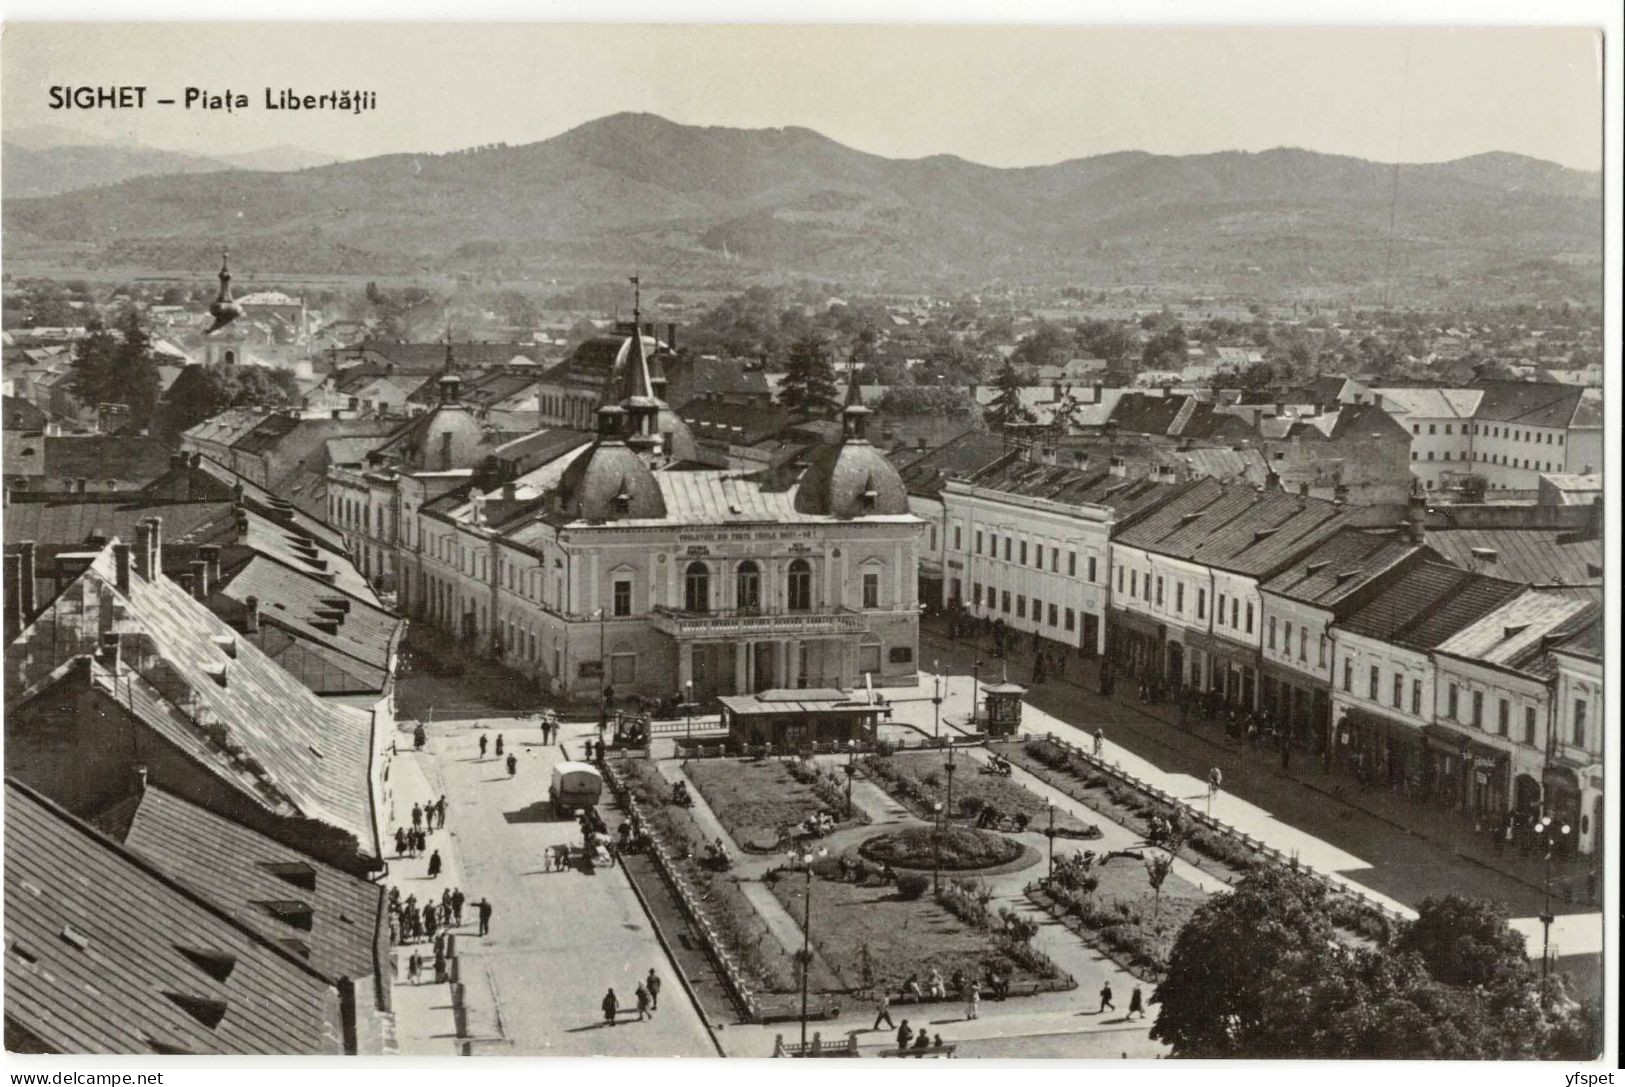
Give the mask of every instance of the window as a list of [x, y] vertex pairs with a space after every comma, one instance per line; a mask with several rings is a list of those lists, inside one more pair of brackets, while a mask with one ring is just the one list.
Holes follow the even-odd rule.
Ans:
[[1447, 689], [1447, 717], [1452, 720], [1458, 720], [1459, 704], [1459, 690], [1456, 684], [1450, 683]]
[[1536, 722], [1537, 718], [1536, 711], [1533, 707], [1526, 707], [1524, 721], [1524, 728], [1523, 741], [1526, 745], [1534, 746], [1536, 742]]
[[1275, 616], [1271, 616], [1268, 625], [1268, 648], [1273, 651], [1277, 646], [1277, 625]]
[[1155, 604], [1160, 608], [1163, 603], [1163, 587], [1164, 579], [1160, 575], [1156, 577], [1155, 586]]
[[1198, 619], [1205, 619], [1206, 591], [1204, 588], [1198, 588], [1197, 593], [1197, 598], [1196, 615]]
[[1428, 426], [1428, 433], [1432, 435], [1436, 434], [1436, 424], [1430, 423]]
[[1471, 724], [1476, 728], [1482, 728], [1483, 722], [1483, 693], [1475, 690], [1472, 694]]
[[[1077, 557], [1075, 551], [1068, 551], [1068, 576], [1077, 577]], [[1091, 572], [1091, 581], [1092, 579], [1092, 570]]]
[[867, 609], [877, 609], [879, 605], [879, 574], [871, 572], [863, 573], [862, 585], [863, 607]]
[[955, 551], [962, 551], [962, 527], [956, 524], [953, 528], [953, 547]]
[[801, 611], [810, 610], [812, 605], [811, 580], [811, 568], [806, 560], [796, 559], [789, 565], [787, 582], [788, 596], [788, 606], [790, 610]]
[[1138, 597], [1138, 571], [1130, 571], [1130, 597]]
[[996, 533], [990, 533], [989, 545], [990, 543], [989, 553], [990, 557], [997, 559], [999, 550], [998, 545], [998, 537]]
[[978, 555], [983, 554], [983, 534], [981, 530], [976, 530], [975, 535], [975, 550]]
[[1371, 665], [1369, 671], [1368, 698], [1371, 702], [1379, 700], [1379, 684], [1380, 678], [1378, 665]]
[[1226, 607], [1225, 593], [1218, 593], [1217, 597], [1216, 622], [1222, 625], [1225, 621]]
[[1026, 541], [1021, 541], [1019, 549], [1020, 562], [1023, 566], [1027, 563], [1028, 553], [1028, 545]]
[[1412, 683], [1411, 700], [1411, 714], [1420, 716], [1422, 712], [1422, 681], [1419, 679], [1413, 679]]
[[934, 551], [937, 549], [937, 530], [934, 524], [929, 527], [929, 550]]
[[1026, 614], [1026, 597], [1022, 594], [1017, 594], [1015, 598], [1016, 604], [1016, 614], [1017, 618], [1025, 618]]
[[1073, 608], [1067, 607], [1064, 613], [1064, 629], [1069, 632], [1075, 630], [1075, 612]]
[[1058, 572], [1059, 568], [1059, 547], [1051, 547], [1051, 572]]
[[1509, 735], [1510, 703], [1506, 698], [1498, 699], [1498, 713], [1497, 730], [1499, 735], [1504, 736]]
[[1448, 435], [1452, 434], [1452, 424], [1444, 424], [1444, 433]]
[[1004, 561], [1011, 561], [1012, 545], [1011, 538], [1007, 536], [1004, 540]]
[[1091, 584], [1096, 581], [1096, 556], [1089, 556], [1087, 560], [1087, 579]]
[[1343, 678], [1343, 689], [1347, 692], [1352, 692], [1352, 677], [1353, 673], [1352, 660], [1346, 657], [1344, 661]]
[[1420, 435], [1420, 424], [1413, 424], [1413, 434]]
[[1586, 725], [1587, 703], [1585, 699], [1575, 698], [1574, 703], [1572, 745], [1578, 747], [1584, 747], [1586, 742]]
[[1175, 585], [1175, 609], [1177, 613], [1183, 614], [1184, 598], [1184, 585], [1182, 581]]
[[[1246, 605], [1246, 613], [1245, 632], [1251, 633], [1253, 629], [1253, 608], [1250, 602]], [[1238, 602], [1233, 600], [1232, 605], [1232, 627], [1238, 626], [1235, 619], [1235, 613]]]
[[1117, 568], [1117, 592], [1122, 593], [1124, 586], [1124, 570], [1121, 566]]
[[1000, 610], [1007, 615], [1011, 610], [1011, 593], [1007, 590], [1001, 590], [1000, 595]]
[[1403, 709], [1404, 677], [1402, 673], [1396, 672], [1393, 678], [1393, 692], [1392, 699], [1393, 707], [1397, 709]]
[[978, 582], [973, 582], [972, 589], [972, 598], [973, 606], [979, 608], [982, 603], [982, 585]]
[[631, 616], [632, 584], [630, 580], [620, 579], [613, 582], [613, 614], [617, 617]]
[[[1300, 661], [1307, 661], [1307, 637], [1308, 631], [1306, 626], [1299, 628], [1299, 650], [1298, 654]], [[1322, 658], [1319, 663], [1324, 666], [1324, 643], [1322, 643], [1321, 648]]]
[[878, 674], [881, 670], [880, 658], [881, 646], [879, 642], [860, 644], [860, 662], [859, 669], [861, 673]]
[[759, 611], [761, 607], [761, 578], [759, 566], [753, 561], [747, 560], [739, 565], [736, 575], [736, 584], [737, 606], [741, 611]]
[[1059, 619], [1059, 610], [1057, 604], [1051, 603], [1048, 606], [1048, 625], [1053, 627], [1058, 625]]

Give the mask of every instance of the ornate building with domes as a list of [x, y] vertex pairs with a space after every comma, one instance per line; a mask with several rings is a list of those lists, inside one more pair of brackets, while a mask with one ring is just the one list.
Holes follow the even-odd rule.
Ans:
[[693, 438], [660, 396], [662, 378], [641, 337], [632, 334], [618, 355], [597, 407], [595, 440], [496, 488], [470, 484], [419, 506], [417, 531], [403, 534], [401, 606], [409, 615], [451, 631], [557, 694], [595, 701], [608, 686], [618, 696], [688, 694], [697, 699], [776, 688], [820, 688], [911, 683], [916, 675], [918, 644], [917, 569], [924, 523], [911, 513], [899, 474], [864, 435], [868, 412], [853, 391], [843, 412], [841, 441], [817, 448], [802, 472], [749, 472], [692, 468]]

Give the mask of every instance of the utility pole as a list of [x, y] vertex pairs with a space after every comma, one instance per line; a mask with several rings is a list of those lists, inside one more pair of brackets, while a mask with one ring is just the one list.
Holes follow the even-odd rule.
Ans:
[[1051, 802], [1048, 806], [1049, 825], [1047, 830], [1048, 846], [1048, 879], [1053, 881], [1055, 828], [1054, 823], [1054, 806]]

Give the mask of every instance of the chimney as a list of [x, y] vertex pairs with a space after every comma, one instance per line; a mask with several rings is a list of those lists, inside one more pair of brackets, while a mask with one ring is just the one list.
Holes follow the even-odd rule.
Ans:
[[190, 468], [195, 469], [199, 468], [201, 464], [201, 453], [195, 451], [190, 455], [189, 466]]
[[1346, 505], [1348, 500], [1348, 487], [1343, 482], [1339, 481], [1334, 487], [1333, 496], [1333, 502], [1337, 505]]
[[1120, 477], [1126, 477], [1126, 464], [1124, 458], [1119, 456], [1111, 456], [1109, 462], [1108, 473], [1113, 476]]
[[1298, 493], [1300, 497], [1305, 497], [1309, 496], [1310, 486], [1307, 481], [1299, 482], [1298, 489]]
[[14, 553], [4, 554], [5, 596], [5, 618], [4, 622], [5, 636], [8, 641], [17, 635], [22, 629], [21, 557]]
[[137, 780], [137, 789], [138, 793], [144, 793], [147, 787], [149, 775], [147, 765], [141, 764], [134, 767]]
[[1372, 394], [1372, 405], [1381, 410], [1383, 401], [1382, 394], [1374, 391]]
[[141, 520], [136, 527], [136, 543], [134, 555], [135, 571], [145, 580], [152, 580], [153, 574], [151, 567], [151, 527], [150, 518]]
[[149, 519], [151, 527], [151, 577], [154, 581], [163, 574], [163, 558], [162, 517], [154, 516]]
[[1103, 400], [1103, 391], [1104, 387], [1103, 383], [1097, 382], [1093, 384], [1093, 403], [1100, 404]]
[[1279, 491], [1283, 490], [1282, 482], [1277, 472], [1272, 468], [1267, 468], [1264, 485], [1266, 490], [1271, 491]]
[[234, 522], [235, 538], [239, 540], [243, 539], [248, 534], [249, 526], [249, 520], [246, 510], [239, 508], [235, 510]]
[[131, 547], [123, 543], [116, 543], [113, 549], [116, 573], [116, 587], [121, 594], [128, 595], [130, 591]]
[[1425, 541], [1426, 498], [1419, 489], [1414, 489], [1408, 500], [1406, 520], [1406, 526], [1409, 540], [1414, 544], [1422, 545]]
[[190, 572], [178, 574], [177, 582], [183, 591], [189, 595], [193, 595], [193, 577]]
[[667, 344], [668, 348], [671, 352], [675, 353], [677, 349], [677, 324], [674, 322], [668, 322], [667, 327]]
[[232, 488], [232, 502], [234, 507], [241, 506], [244, 500], [245, 488], [240, 478], [234, 481]]
[[173, 452], [170, 457], [170, 469], [175, 470], [185, 467], [186, 462], [186, 455], [181, 452]]
[[75, 493], [82, 494], [86, 493], [88, 480], [84, 477], [80, 477], [75, 480]]
[[218, 545], [203, 545], [198, 548], [198, 555], [206, 564], [206, 570], [209, 585], [214, 588], [218, 588], [221, 578], [220, 549]]
[[120, 658], [120, 635], [112, 630], [101, 633], [98, 660], [107, 669], [115, 673], [119, 670]]
[[245, 601], [245, 613], [244, 626], [245, 632], [250, 634], [257, 633], [259, 629], [259, 597], [250, 594]]
[[19, 548], [19, 555], [21, 566], [21, 583], [20, 606], [24, 623], [32, 620], [36, 610], [36, 587], [37, 569], [36, 546], [35, 541], [24, 541]]
[[514, 501], [516, 498], [516, 484], [512, 482], [505, 482], [502, 487], [502, 498], [506, 501]]

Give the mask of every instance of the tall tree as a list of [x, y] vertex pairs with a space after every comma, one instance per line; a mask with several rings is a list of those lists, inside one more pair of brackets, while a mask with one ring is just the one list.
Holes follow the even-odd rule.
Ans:
[[809, 334], [794, 341], [788, 350], [786, 372], [779, 391], [779, 399], [791, 416], [805, 419], [829, 416], [839, 407], [835, 377], [827, 346], [820, 336]]
[[150, 421], [160, 395], [160, 382], [149, 335], [135, 310], [129, 308], [118, 317], [116, 334], [94, 318], [87, 324], [87, 334], [75, 344], [68, 384], [69, 391], [89, 410], [103, 403], [119, 403], [128, 406], [131, 425], [144, 426]]
[[986, 407], [986, 419], [990, 429], [999, 430], [1017, 423], [1034, 421], [1035, 416], [1021, 401], [1020, 392], [1023, 387], [1020, 377], [1011, 361], [1007, 360], [996, 378], [997, 395]]

